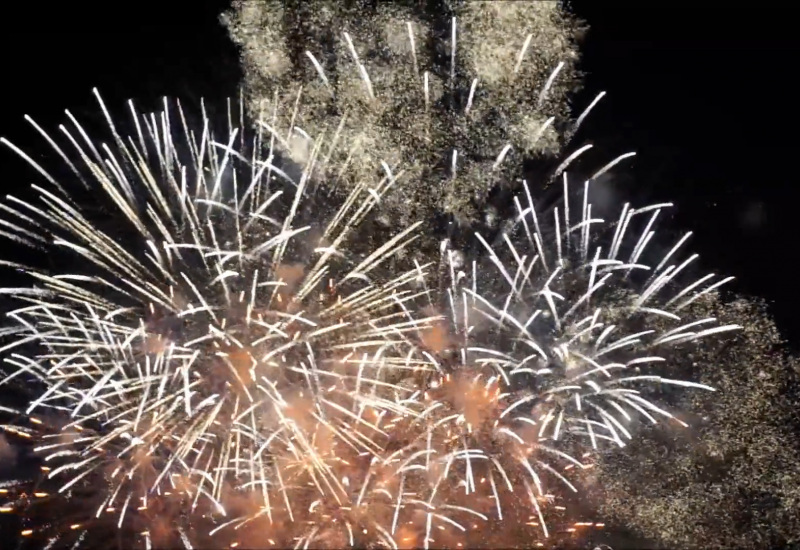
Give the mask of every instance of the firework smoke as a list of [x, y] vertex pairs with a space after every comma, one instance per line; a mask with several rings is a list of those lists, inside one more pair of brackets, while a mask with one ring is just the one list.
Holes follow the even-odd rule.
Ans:
[[[366, 168], [377, 158], [402, 164], [409, 176], [402, 196], [389, 197], [386, 207], [399, 220], [431, 219], [439, 215], [469, 224], [482, 216], [487, 194], [495, 187], [517, 181], [524, 158], [548, 156], [558, 151], [573, 127], [562, 124], [568, 116], [567, 96], [576, 85], [577, 23], [556, 2], [441, 2], [428, 12], [396, 2], [323, 2], [288, 4], [251, 0], [237, 2], [224, 19], [233, 39], [241, 46], [249, 110], [256, 116], [272, 110], [273, 104], [302, 99], [308, 108], [307, 130], [335, 116], [340, 120], [341, 159]], [[337, 179], [337, 185], [352, 186], [358, 179]], [[435, 253], [435, 242], [431, 239], [430, 250]], [[280, 122], [282, 128], [291, 122], [287, 119]]]

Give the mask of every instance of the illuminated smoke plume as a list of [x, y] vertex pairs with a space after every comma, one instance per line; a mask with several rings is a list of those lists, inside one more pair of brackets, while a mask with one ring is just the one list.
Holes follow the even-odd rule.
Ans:
[[[240, 45], [249, 109], [255, 114], [270, 113], [275, 103], [300, 99], [310, 107], [303, 123], [312, 129], [336, 119], [340, 154], [355, 166], [349, 178], [335, 178], [335, 186], [353, 186], [375, 158], [404, 165], [409, 178], [404, 193], [388, 200], [387, 209], [402, 220], [428, 219], [443, 215], [467, 224], [479, 217], [490, 189], [516, 181], [524, 158], [550, 156], [559, 150], [568, 134], [568, 94], [576, 87], [577, 23], [557, 2], [444, 2], [427, 11], [399, 2], [324, 2], [279, 4], [265, 0], [238, 1], [224, 19], [234, 41]], [[456, 175], [448, 169], [454, 161], [460, 166]], [[281, 128], [293, 123], [286, 112]]]

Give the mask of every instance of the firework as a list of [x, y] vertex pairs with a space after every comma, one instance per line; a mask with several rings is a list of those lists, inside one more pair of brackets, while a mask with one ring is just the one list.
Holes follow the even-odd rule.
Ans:
[[[450, 324], [438, 326], [421, 344], [422, 356], [434, 365], [401, 382], [416, 390], [405, 418], [383, 417], [381, 426], [392, 433], [380, 464], [361, 480], [358, 503], [370, 502], [370, 518], [386, 536], [383, 542], [416, 546], [508, 546], [552, 542], [554, 531], [577, 529], [584, 523], [548, 519], [577, 488], [566, 474], [592, 467], [584, 452], [607, 440], [623, 447], [638, 422], [665, 418], [680, 422], [665, 407], [664, 387], [711, 388], [677, 375], [676, 352], [697, 346], [704, 339], [739, 327], [693, 316], [687, 308], [728, 281], [702, 277], [679, 286], [694, 260], [679, 260], [684, 241], [652, 262], [655, 220], [668, 204], [624, 211], [610, 224], [594, 218], [587, 193], [571, 218], [566, 190], [563, 211], [553, 210], [553, 220], [538, 220], [530, 189], [524, 184], [513, 227], [504, 228], [497, 243], [478, 236], [486, 258], [463, 268], [461, 245], [445, 244], [445, 276], [451, 281], [443, 302]], [[573, 135], [603, 94], [599, 95], [571, 124], [561, 125], [564, 72], [569, 80], [572, 59], [529, 56], [534, 35], [528, 27], [509, 41], [509, 27], [536, 9], [532, 3], [467, 3], [436, 42], [437, 54], [426, 56], [430, 27], [410, 15], [403, 24], [391, 8], [333, 40], [327, 28], [315, 29], [317, 22], [340, 16], [344, 27], [351, 13], [332, 5], [298, 14], [298, 26], [313, 37], [296, 74], [279, 30], [291, 18], [269, 5], [241, 3], [231, 32], [245, 45], [243, 62], [251, 73], [251, 109], [259, 113], [287, 100], [259, 89], [265, 83], [284, 82], [289, 74], [294, 93], [305, 96], [316, 110], [341, 114], [339, 139], [347, 143], [347, 162], [375, 154], [405, 163], [416, 185], [390, 208], [402, 214], [421, 211], [444, 213], [449, 220], [474, 222], [485, 203], [487, 190], [503, 187], [519, 169], [523, 156], [548, 154], [559, 147], [563, 137]], [[590, 148], [588, 144], [567, 157], [554, 173], [558, 177]], [[501, 39], [493, 44], [490, 27], [501, 20]], [[589, 179], [595, 180], [629, 155], [621, 156]], [[568, 49], [564, 40], [553, 39], [556, 48]], [[279, 127], [290, 127], [294, 119], [283, 118]]]
[[735, 324], [720, 325], [715, 317], [695, 318], [688, 306], [732, 280], [732, 276], [716, 280], [713, 273], [688, 282], [684, 278], [698, 255], [681, 256], [691, 233], [687, 233], [660, 257], [652, 250], [657, 219], [671, 204], [665, 203], [635, 208], [626, 203], [616, 219], [608, 222], [595, 216], [590, 198], [591, 183], [630, 154], [614, 159], [585, 182], [581, 199], [576, 201], [568, 186], [567, 161], [559, 168], [563, 177], [563, 202], [545, 212], [539, 209], [526, 182], [522, 196], [514, 197], [515, 215], [490, 242], [479, 233], [475, 236], [484, 252], [483, 260], [464, 265], [463, 257], [445, 241], [441, 248], [451, 284], [446, 297], [457, 350], [456, 362], [462, 365], [481, 365], [513, 395], [505, 416], [508, 423], [527, 423], [534, 437], [557, 441], [571, 435], [586, 436], [595, 450], [603, 440], [624, 447], [638, 418], [654, 423], [663, 417], [684, 424], [658, 403], [666, 386], [714, 390], [710, 386], [667, 375], [686, 370], [671, 362], [676, 350], [698, 345], [705, 338], [742, 328]]
[[[624, 209], [614, 224], [593, 218], [587, 182], [577, 217], [571, 209], [566, 170], [589, 146], [576, 150], [554, 171], [564, 178], [564, 201], [547, 224], [524, 183], [514, 218], [493, 238], [475, 235], [485, 254], [474, 259], [448, 241], [443, 244], [444, 295], [429, 290], [426, 264], [412, 257], [418, 223], [400, 230], [380, 214], [408, 154], [382, 156], [386, 143], [370, 141], [370, 131], [393, 112], [375, 94], [385, 74], [371, 75], [347, 32], [341, 45], [346, 67], [334, 76], [309, 52], [317, 82], [260, 106], [259, 132], [250, 137], [233, 128], [231, 113], [226, 134], [218, 140], [204, 112], [201, 132], [191, 131], [180, 105], [143, 117], [131, 107], [133, 132], [120, 132], [101, 102], [113, 144], [98, 143], [69, 115], [74, 129], [62, 128], [70, 153], [31, 121], [84, 189], [68, 188], [24, 152], [2, 140], [31, 164], [47, 182], [32, 188], [32, 199], [7, 198], [0, 222], [4, 237], [54, 256], [55, 270], [4, 260], [27, 278], [25, 284], [1, 290], [24, 303], [7, 314], [4, 384], [29, 382], [32, 396], [21, 406], [2, 409], [17, 418], [3, 429], [30, 444], [42, 461], [42, 477], [2, 487], [4, 512], [23, 512], [24, 535], [51, 547], [116, 539], [120, 545], [203, 547], [504, 547], [558, 544], [595, 525], [564, 513], [601, 440], [622, 446], [637, 418], [674, 418], [649, 391], [666, 386], [709, 387], [671, 376], [670, 351], [737, 327], [681, 317], [687, 306], [729, 281], [703, 277], [684, 286], [675, 286], [693, 259], [677, 260], [685, 238], [655, 262], [648, 262], [657, 215], [668, 205]], [[510, 128], [480, 133], [496, 113], [483, 99], [480, 79], [472, 78], [459, 113], [446, 106], [447, 118], [463, 115], [468, 152], [449, 146], [447, 188], [488, 189], [500, 182], [513, 149], [533, 153], [553, 129], [555, 116], [534, 120], [517, 113]], [[418, 91], [402, 112], [421, 113], [404, 136], [444, 135], [429, 111], [441, 102], [436, 81], [417, 65], [414, 26], [406, 26], [413, 76], [400, 71], [393, 77]], [[563, 65], [557, 63], [539, 91], [538, 106], [545, 105]], [[322, 116], [320, 98], [333, 95], [348, 112]], [[447, 172], [425, 155], [413, 174]], [[450, 76], [455, 79], [457, 24], [451, 20]], [[517, 74], [531, 42], [525, 39], [513, 68]], [[570, 128], [573, 133], [597, 103], [595, 99]], [[604, 166], [590, 181], [614, 167], [625, 155]], [[354, 139], [352, 120], [365, 129]]]
[[[517, 178], [524, 158], [552, 159], [570, 136], [568, 97], [577, 82], [575, 35], [579, 27], [559, 2], [443, 2], [426, 12], [396, 2], [364, 3], [319, 2], [289, 6], [254, 0], [235, 3], [225, 20], [232, 37], [241, 47], [248, 108], [255, 116], [273, 111], [273, 104], [296, 100], [301, 94], [306, 107], [306, 131], [326, 122], [332, 113], [341, 118], [339, 161], [357, 164], [350, 175], [369, 169], [375, 157], [402, 164], [409, 178], [403, 192], [387, 199], [386, 209], [399, 219], [454, 218], [467, 225], [480, 219], [490, 190]], [[278, 122], [280, 128], [289, 128], [293, 123], [286, 112]], [[437, 239], [424, 239], [430, 253], [435, 255]], [[357, 178], [340, 180], [339, 185], [351, 186]], [[456, 161], [459, 169], [452, 173], [447, 169]]]
[[[4, 139], [45, 178], [46, 184], [33, 186], [34, 199], [9, 198], [3, 207], [5, 236], [56, 257], [60, 269], [53, 272], [7, 261], [33, 282], [1, 291], [24, 303], [7, 314], [4, 385], [21, 380], [33, 385], [32, 398], [19, 412], [22, 419], [4, 430], [34, 441], [35, 452], [42, 457], [47, 489], [20, 489], [3, 510], [27, 509], [28, 500], [47, 500], [52, 494], [76, 503], [75, 520], [56, 522], [78, 541], [104, 531], [95, 525], [125, 527], [145, 543], [190, 545], [202, 520], [227, 514], [226, 507], [260, 495], [260, 513], [306, 505], [292, 490], [311, 484], [320, 496], [333, 498], [344, 489], [329, 463], [346, 446], [359, 456], [376, 454], [375, 435], [381, 431], [369, 414], [400, 408], [381, 372], [416, 368], [406, 349], [425, 325], [408, 314], [423, 267], [387, 272], [383, 268], [414, 241], [414, 225], [384, 239], [353, 236], [397, 178], [384, 163], [384, 176], [337, 201], [312, 189], [320, 142], [309, 142], [309, 159], [296, 179], [279, 166], [278, 146], [286, 136], [257, 134], [250, 143], [229, 126], [225, 141], [217, 142], [206, 116], [199, 136], [188, 129], [181, 106], [143, 117], [130, 106], [135, 134], [123, 139], [101, 101], [114, 146], [93, 141], [69, 112], [74, 129], [61, 128], [74, 152], [69, 154], [29, 118], [90, 194], [101, 215], [77, 205], [79, 189], [66, 191], [42, 166]], [[54, 542], [65, 534], [41, 529]], [[23, 531], [23, 537], [40, 535], [34, 527]]]
[[718, 394], [686, 393], [681, 396], [681, 408], [693, 416], [692, 430], [678, 432], [667, 424], [661, 424], [643, 437], [637, 437], [626, 447], [604, 456], [592, 473], [598, 475], [598, 489], [604, 493], [600, 501], [604, 516], [618, 524], [636, 526], [638, 532], [664, 547], [701, 548], [741, 548], [790, 547], [798, 541], [800, 521], [795, 511], [799, 486], [794, 480], [800, 479], [800, 447], [797, 435], [797, 392], [800, 368], [797, 358], [786, 355], [783, 340], [764, 303], [748, 297], [725, 302], [709, 295], [690, 305], [697, 315], [718, 315], [745, 326], [735, 339], [721, 340], [688, 350], [687, 359], [712, 368], [703, 369], [700, 380], [717, 388]]

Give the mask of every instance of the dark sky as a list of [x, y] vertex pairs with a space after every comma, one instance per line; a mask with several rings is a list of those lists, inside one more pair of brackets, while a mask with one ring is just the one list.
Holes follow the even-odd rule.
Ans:
[[799, 143], [795, 125], [800, 121], [793, 86], [789, 84], [799, 49], [790, 14], [773, 3], [734, 8], [732, 4], [661, 2], [661, 7], [633, 8], [611, 2], [583, 2], [575, 6], [592, 27], [585, 45], [584, 66], [589, 73], [588, 88], [608, 90], [609, 100], [593, 119], [597, 140], [615, 133], [623, 145], [637, 149], [636, 175], [643, 192], [653, 188], [659, 197], [677, 202], [679, 223], [686, 229], [695, 229], [695, 244], [707, 269], [731, 273], [739, 278], [734, 289], [770, 300], [780, 326], [796, 346], [800, 341], [800, 322], [797, 318], [795, 256], [797, 252], [796, 205], [798, 181], [792, 156]]
[[[705, 269], [738, 276], [735, 290], [769, 299], [781, 328], [797, 348], [800, 344], [800, 322], [796, 313], [796, 241], [794, 152], [798, 144], [796, 94], [791, 81], [798, 50], [791, 12], [772, 3], [735, 8], [730, 4], [701, 3], [701, 8], [678, 2], [628, 3], [586, 1], [572, 4], [591, 27], [584, 45], [585, 95], [576, 99], [576, 106], [583, 107], [600, 89], [610, 92], [580, 135], [606, 147], [610, 155], [636, 149], [635, 186], [623, 199], [637, 203], [655, 198], [676, 201], [675, 228], [695, 231], [694, 248], [700, 252]], [[168, 0], [158, 3], [97, 3], [105, 8], [43, 7], [39, 2], [17, 3], [21, 11], [4, 18], [2, 37], [3, 107], [0, 116], [0, 135], [24, 139], [32, 134], [21, 118], [26, 112], [50, 129], [63, 120], [63, 109], [93, 113], [97, 112], [90, 89], [96, 85], [111, 106], [130, 98], [135, 98], [140, 109], [154, 108], [164, 94], [194, 101], [201, 95], [217, 105], [236, 92], [238, 75], [237, 53], [216, 17], [227, 2], [179, 2]], [[20, 184], [5, 173], [3, 186]], [[4, 167], [11, 157], [2, 151]]]
[[[636, 150], [635, 186], [623, 200], [641, 204], [648, 199], [671, 200], [678, 204], [673, 221], [678, 230], [695, 230], [694, 248], [701, 254], [705, 269], [737, 276], [734, 290], [768, 299], [780, 327], [796, 349], [800, 348], [798, 248], [797, 178], [793, 162], [800, 144], [794, 69], [799, 54], [794, 15], [774, 2], [748, 3], [737, 9], [730, 3], [651, 2], [619, 3], [593, 0], [573, 3], [576, 12], [592, 26], [583, 45], [587, 92], [575, 100], [580, 109], [600, 90], [610, 93], [593, 113], [580, 137], [598, 142], [612, 154]], [[201, 96], [218, 105], [236, 92], [239, 75], [237, 51], [216, 19], [226, 2], [163, 0], [159, 2], [102, 2], [99, 8], [50, 7], [49, 2], [16, 2], [14, 8], [4, 8], [0, 31], [2, 83], [0, 135], [24, 143], [32, 134], [22, 115], [29, 114], [48, 129], [62, 122], [65, 107], [77, 112], [96, 113], [91, 87], [98, 87], [110, 106], [135, 98], [141, 111], [156, 107], [164, 94], [194, 101]], [[0, 187], [3, 195], [31, 182], [30, 173], [6, 150], [1, 151]]]

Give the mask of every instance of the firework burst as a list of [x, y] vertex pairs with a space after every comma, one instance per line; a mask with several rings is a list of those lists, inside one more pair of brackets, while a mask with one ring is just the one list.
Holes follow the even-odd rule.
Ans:
[[[281, 136], [257, 134], [249, 144], [230, 127], [226, 141], [217, 142], [206, 117], [200, 136], [188, 130], [180, 105], [147, 117], [130, 108], [136, 134], [123, 139], [101, 101], [115, 146], [94, 142], [70, 114], [75, 129], [61, 128], [74, 150], [70, 156], [30, 119], [76, 177], [124, 231], [104, 230], [44, 168], [6, 140], [2, 140], [31, 164], [50, 184], [32, 186], [36, 196], [32, 201], [9, 197], [3, 208], [5, 236], [49, 254], [61, 252], [76, 270], [53, 273], [6, 261], [34, 281], [29, 285], [1, 290], [24, 303], [9, 313], [3, 385], [23, 380], [34, 384], [33, 398], [20, 412], [22, 424], [6, 425], [5, 430], [33, 440], [52, 490], [35, 490], [36, 500], [62, 494], [93, 514], [67, 523], [80, 540], [91, 522], [131, 527], [147, 544], [174, 544], [169, 521], [177, 522], [177, 538], [190, 547], [197, 518], [226, 515], [227, 501], [261, 495], [260, 510], [269, 517], [276, 506], [292, 514], [293, 486], [311, 484], [320, 495], [335, 495], [343, 489], [321, 449], [351, 448], [356, 455], [376, 453], [375, 435], [382, 430], [364, 412], [398, 409], [380, 372], [416, 368], [406, 349], [425, 324], [407, 314], [423, 269], [380, 271], [414, 240], [414, 225], [377, 243], [352, 238], [396, 180], [387, 164], [382, 179], [344, 196], [334, 210], [311, 187], [320, 143], [309, 143], [309, 159], [297, 180], [279, 167], [276, 144], [286, 140]], [[27, 506], [31, 491], [21, 491], [4, 510]], [[172, 117], [180, 121], [181, 131], [174, 129]]]
[[[180, 105], [143, 117], [131, 107], [133, 132], [124, 138], [101, 102], [113, 144], [96, 143], [70, 114], [72, 129], [63, 128], [69, 153], [32, 121], [92, 201], [85, 202], [24, 152], [3, 140], [37, 170], [46, 183], [32, 187], [32, 199], [8, 197], [0, 220], [4, 237], [57, 257], [50, 271], [4, 260], [26, 278], [25, 284], [1, 290], [23, 303], [9, 312], [4, 337], [5, 384], [27, 382], [32, 395], [22, 407], [3, 407], [14, 418], [3, 430], [27, 441], [42, 463], [42, 476], [0, 488], [9, 499], [0, 510], [23, 513], [23, 536], [50, 546], [103, 544], [115, 536], [121, 545], [203, 547], [526, 547], [564, 542], [591, 524], [564, 512], [600, 441], [625, 444], [637, 416], [653, 422], [659, 417], [674, 418], [648, 391], [667, 385], [706, 387], [650, 371], [659, 364], [671, 371], [669, 350], [738, 327], [681, 316], [689, 304], [728, 281], [705, 276], [684, 286], [675, 286], [694, 258], [677, 260], [685, 238], [654, 263], [647, 262], [655, 221], [667, 204], [624, 210], [613, 224], [594, 218], [587, 183], [577, 217], [570, 207], [566, 170], [589, 146], [576, 150], [554, 171], [564, 178], [564, 202], [546, 222], [525, 184], [513, 219], [493, 238], [475, 235], [485, 253], [474, 261], [448, 241], [442, 245], [444, 293], [429, 291], [426, 266], [409, 254], [418, 224], [399, 230], [378, 213], [402, 174], [393, 172], [409, 155], [387, 155], [358, 128], [376, 129], [396, 113], [376, 95], [387, 76], [414, 90], [414, 100], [400, 109], [414, 137], [436, 134], [437, 152], [446, 126], [429, 115], [436, 104], [474, 147], [464, 155], [451, 146], [445, 164], [424, 156], [414, 174], [448, 173], [446, 188], [490, 189], [502, 180], [513, 150], [531, 154], [553, 140], [555, 116], [529, 119], [517, 112], [509, 128], [480, 131], [499, 115], [485, 99], [479, 78], [471, 78], [463, 95], [455, 84], [457, 20], [451, 20], [450, 74], [453, 96], [464, 100], [445, 107], [438, 82], [418, 66], [413, 24], [406, 27], [413, 74], [371, 75], [349, 34], [340, 45], [347, 67], [333, 75], [309, 52], [315, 83], [259, 105], [266, 117], [249, 139], [229, 125], [223, 139], [216, 138], [204, 112], [202, 131], [191, 131]], [[545, 105], [563, 65], [556, 65], [540, 90], [537, 106]], [[338, 99], [348, 112], [320, 116], [321, 97]], [[530, 35], [514, 58], [514, 74], [521, 70]], [[595, 99], [570, 128], [573, 133], [597, 103]], [[594, 180], [629, 155], [622, 155], [589, 179]]]
[[[265, 123], [270, 147], [259, 133], [250, 146], [230, 127], [225, 142], [216, 141], [206, 117], [199, 137], [187, 129], [182, 109], [166, 107], [160, 114], [142, 117], [131, 107], [136, 134], [124, 140], [106, 113], [116, 149], [93, 141], [73, 118], [77, 133], [62, 128], [81, 162], [74, 162], [46, 133], [40, 132], [115, 222], [106, 231], [49, 172], [10, 143], [50, 184], [33, 187], [34, 199], [9, 198], [4, 206], [6, 235], [21, 244], [61, 255], [56, 273], [6, 261], [34, 283], [2, 290], [24, 303], [8, 313], [5, 384], [31, 383], [27, 405], [3, 410], [17, 418], [3, 429], [27, 441], [41, 461], [41, 476], [4, 487], [4, 512], [23, 512], [22, 536], [51, 547], [139, 542], [144, 548], [165, 546], [330, 547], [479, 547], [563, 540], [584, 525], [564, 516], [549, 528], [544, 513], [557, 517], [565, 509], [550, 480], [576, 491], [565, 471], [587, 465], [540, 439], [533, 443], [508, 427], [512, 394], [500, 379], [466, 363], [456, 372], [441, 363], [451, 349], [424, 285], [425, 266], [383, 268], [413, 241], [413, 227], [376, 243], [351, 239], [355, 228], [370, 222], [369, 216], [395, 178], [388, 165], [376, 185], [349, 193], [321, 225], [327, 196], [312, 187], [320, 141], [309, 143], [310, 155], [297, 180], [279, 166], [277, 145], [290, 143]], [[183, 130], [174, 133], [170, 117], [177, 114]]]
[[[303, 124], [307, 130], [326, 124], [332, 115], [340, 117], [337, 137], [343, 144], [337, 160], [357, 165], [350, 175], [369, 168], [376, 157], [403, 165], [409, 177], [403, 193], [388, 198], [386, 209], [399, 219], [455, 218], [466, 226], [481, 218], [490, 190], [517, 178], [524, 158], [551, 158], [575, 129], [569, 122], [567, 98], [575, 83], [576, 48], [572, 36], [574, 24], [557, 3], [529, 2], [444, 2], [434, 15], [398, 3], [354, 4], [327, 2], [306, 6], [282, 6], [247, 1], [235, 5], [227, 23], [233, 37], [241, 46], [248, 106], [253, 114], [270, 113], [275, 105], [302, 100], [307, 107]], [[295, 123], [287, 111], [275, 121], [282, 130]], [[359, 179], [341, 179], [339, 185], [351, 186]], [[436, 238], [424, 242], [435, 255]], [[588, 111], [576, 119], [579, 126]], [[459, 170], [448, 170], [455, 163]]]
[[[684, 234], [661, 258], [651, 249], [658, 215], [673, 205], [664, 202], [636, 209], [625, 203], [618, 218], [609, 222], [594, 216], [590, 197], [591, 183], [630, 154], [618, 157], [585, 182], [581, 201], [569, 190], [567, 172], [563, 172], [563, 203], [546, 211], [539, 211], [526, 182], [522, 196], [514, 197], [515, 215], [490, 243], [485, 236], [475, 234], [484, 258], [466, 265], [461, 254], [446, 241], [442, 245], [445, 270], [451, 283], [446, 300], [450, 315], [458, 365], [481, 365], [510, 390], [512, 403], [506, 411], [507, 419], [525, 423], [535, 439], [557, 440], [576, 435], [586, 437], [594, 450], [604, 440], [623, 447], [637, 418], [656, 423], [659, 417], [685, 424], [659, 405], [659, 393], [667, 386], [714, 390], [708, 386], [667, 375], [686, 370], [670, 362], [672, 351], [697, 344], [702, 339], [741, 328], [734, 324], [720, 325], [714, 316], [700, 319], [687, 316], [687, 306], [732, 280], [709, 274], [687, 283], [684, 277], [699, 256], [682, 254], [691, 233]], [[558, 170], [565, 170], [569, 159]]]

